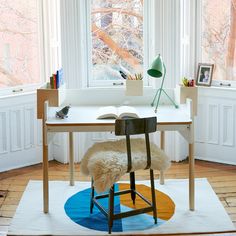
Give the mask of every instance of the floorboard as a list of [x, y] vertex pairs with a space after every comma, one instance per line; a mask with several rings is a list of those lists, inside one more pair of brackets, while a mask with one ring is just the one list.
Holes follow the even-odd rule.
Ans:
[[[6, 235], [7, 230], [22, 195], [29, 180], [42, 180], [42, 164], [31, 166], [1, 173], [0, 174], [0, 235]], [[235, 225], [236, 227], [236, 166], [200, 161], [196, 161], [195, 168], [195, 177], [202, 178], [207, 178]], [[55, 161], [51, 161], [49, 164], [49, 180], [68, 180], [69, 178], [68, 165], [61, 164]], [[173, 163], [170, 169], [165, 174], [165, 179], [182, 178], [188, 178], [188, 165], [187, 160], [179, 163]], [[82, 175], [79, 170], [79, 164], [75, 165], [76, 172], [75, 176], [76, 180], [85, 181], [89, 180], [89, 178]], [[138, 171], [136, 175], [137, 180], [147, 179], [149, 174], [147, 171]], [[231, 236], [236, 235], [236, 233], [230, 233], [226, 234], [204, 234], [210, 236]], [[159, 178], [159, 174], [155, 171], [155, 178]], [[127, 175], [122, 178], [124, 180], [128, 178]]]

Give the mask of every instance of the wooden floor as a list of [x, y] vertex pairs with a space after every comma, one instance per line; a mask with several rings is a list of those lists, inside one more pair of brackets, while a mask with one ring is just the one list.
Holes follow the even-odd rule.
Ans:
[[[42, 167], [41, 164], [2, 173], [0, 173], [0, 235], [5, 235], [11, 220], [14, 214], [21, 197], [29, 180], [42, 180]], [[195, 177], [203, 177], [207, 178], [235, 225], [236, 227], [236, 166], [225, 165], [201, 161], [196, 161], [195, 170]], [[50, 180], [66, 180], [69, 178], [68, 169], [68, 165], [59, 164], [59, 163], [53, 160], [50, 164], [50, 173], [49, 171]], [[171, 169], [165, 174], [166, 178], [188, 178], [188, 166], [187, 162], [183, 162], [179, 163], [173, 163]], [[136, 179], [148, 179], [148, 172], [144, 171], [139, 171]], [[76, 165], [76, 180], [88, 180], [79, 173], [79, 165]], [[236, 235], [236, 233], [229, 233], [227, 234], [210, 234], [213, 235], [225, 235], [229, 236]], [[159, 174], [154, 174], [157, 179]]]

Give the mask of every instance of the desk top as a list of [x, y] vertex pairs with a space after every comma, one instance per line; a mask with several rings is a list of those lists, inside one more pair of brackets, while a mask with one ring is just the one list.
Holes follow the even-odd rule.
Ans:
[[[48, 112], [48, 117], [46, 121], [46, 126], [105, 126], [114, 125], [116, 119], [98, 119], [96, 118], [98, 114], [98, 110], [101, 106], [82, 106], [78, 107], [72, 107], [69, 111], [68, 118], [62, 119], [54, 117], [56, 112], [62, 108], [56, 107], [49, 107]], [[150, 106], [134, 106], [137, 110], [141, 118], [142, 117], [148, 117], [157, 116], [157, 125], [184, 125], [191, 124], [192, 122], [189, 109], [186, 104], [182, 104], [177, 110], [174, 106], [159, 106], [157, 113], [154, 112], [154, 108]]]

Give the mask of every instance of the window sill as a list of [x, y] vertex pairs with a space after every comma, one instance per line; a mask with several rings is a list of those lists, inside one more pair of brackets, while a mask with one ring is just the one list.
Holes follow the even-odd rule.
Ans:
[[198, 94], [199, 98], [202, 97], [210, 98], [208, 97], [217, 98], [225, 98], [231, 100], [233, 99], [234, 101], [236, 98], [236, 88], [234, 87], [223, 87], [213, 86], [209, 87], [199, 86], [198, 89]]
[[229, 89], [232, 88], [236, 89], [236, 81], [224, 80], [213, 80], [211, 86], [213, 87]]
[[3, 99], [12, 98], [26, 96], [36, 94], [36, 90], [32, 91], [28, 91], [19, 93], [13, 93], [15, 94], [11, 93], [13, 94], [4, 95], [0, 95], [0, 99]]
[[230, 87], [220, 86], [216, 86], [212, 85], [214, 86], [208, 86], [210, 87], [204, 86], [196, 86], [200, 89], [207, 89], [214, 90], [227, 91], [225, 90], [230, 91], [236, 91], [236, 87]]
[[[11, 98], [17, 97], [20, 96], [25, 96], [33, 94], [36, 94], [37, 87], [38, 88], [43, 84], [35, 84], [33, 85], [25, 86], [13, 87], [4, 89], [0, 89], [0, 99]], [[15, 91], [15, 92], [12, 91], [16, 90]]]
[[[126, 86], [124, 85], [120, 85], [122, 86], [116, 86], [108, 87], [104, 86], [98, 87], [87, 87], [82, 89], [85, 90], [105, 90], [103, 91], [110, 90], [108, 91], [113, 90], [121, 90], [119, 91], [127, 89], [126, 88]], [[143, 87], [144, 91], [148, 90], [152, 90], [155, 89], [151, 86], [145, 86]]]

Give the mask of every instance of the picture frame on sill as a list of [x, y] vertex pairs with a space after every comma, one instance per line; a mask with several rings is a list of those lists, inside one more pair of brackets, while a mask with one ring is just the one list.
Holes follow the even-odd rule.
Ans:
[[198, 70], [196, 82], [196, 85], [201, 86], [211, 86], [213, 72], [214, 66], [214, 64], [203, 63], [199, 63], [198, 66]]

